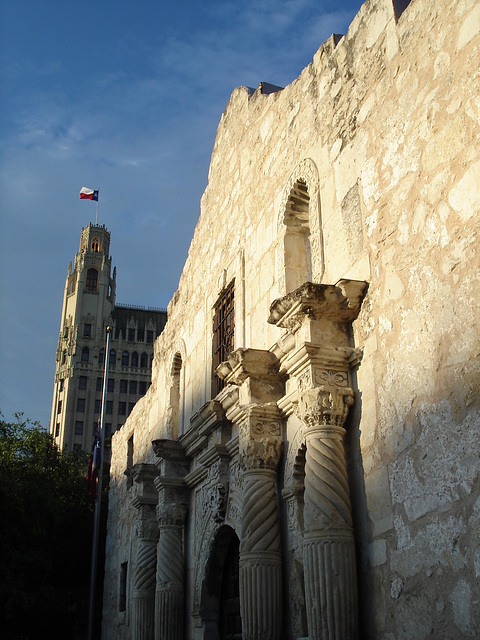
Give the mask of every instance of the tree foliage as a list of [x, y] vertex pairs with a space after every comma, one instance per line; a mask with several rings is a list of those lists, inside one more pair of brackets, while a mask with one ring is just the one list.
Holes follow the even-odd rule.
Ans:
[[23, 418], [23, 414], [15, 414], [15, 422], [6, 422], [0, 414], [0, 520], [2, 527], [0, 538], [0, 605], [2, 613], [2, 636], [11, 640], [44, 637], [74, 637], [72, 631], [75, 615], [88, 593], [94, 506], [86, 491], [85, 473], [88, 462], [88, 453], [64, 453], [60, 451], [49, 434], [37, 423]]

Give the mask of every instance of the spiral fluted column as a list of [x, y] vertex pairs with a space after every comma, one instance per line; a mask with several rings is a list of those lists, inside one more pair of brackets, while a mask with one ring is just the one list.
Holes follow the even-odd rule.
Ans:
[[156, 593], [155, 640], [178, 640], [182, 639], [183, 623], [184, 574], [183, 532], [181, 526], [160, 526], [160, 533], [157, 551], [158, 558], [156, 580]]
[[168, 440], [154, 440], [152, 446], [159, 459], [157, 465], [160, 475], [154, 480], [158, 493], [157, 517], [159, 533], [157, 552], [156, 586], [155, 595], [155, 640], [183, 640], [185, 588], [184, 581], [184, 528], [188, 509], [189, 497], [184, 478], [188, 468], [188, 461], [179, 442]]
[[155, 584], [156, 563], [157, 557], [156, 550], [158, 534], [158, 527], [154, 516], [151, 521], [142, 522], [139, 528], [135, 565], [132, 596], [133, 600], [133, 636], [135, 640], [154, 640], [154, 618]]
[[157, 474], [154, 465], [138, 464], [132, 468], [132, 477], [139, 486], [132, 505], [139, 511], [135, 529], [136, 547], [133, 570], [132, 609], [132, 618], [133, 640], [154, 640], [154, 617], [155, 595], [156, 551], [158, 536], [158, 527], [155, 510], [157, 495], [153, 482]]
[[345, 432], [343, 425], [349, 406], [353, 401], [353, 392], [348, 388], [323, 387], [310, 389], [301, 395], [299, 403], [299, 414], [307, 426], [306, 441], [304, 515], [305, 525], [303, 547], [307, 620], [310, 640], [347, 640], [357, 638], [357, 595], [355, 553], [350, 500], [343, 440]]
[[244, 470], [242, 525], [242, 536], [240, 550], [240, 600], [242, 623], [242, 633], [244, 640], [277, 640], [281, 635], [282, 616], [281, 553], [280, 530], [275, 482], [277, 465], [281, 454], [282, 442], [280, 435], [280, 421], [275, 403], [267, 405], [252, 405], [246, 410], [247, 418], [241, 428], [243, 436], [240, 440], [241, 459]]

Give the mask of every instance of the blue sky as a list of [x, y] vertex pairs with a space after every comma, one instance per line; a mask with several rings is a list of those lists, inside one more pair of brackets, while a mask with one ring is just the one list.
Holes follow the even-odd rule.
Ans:
[[255, 88], [263, 81], [282, 86], [291, 83], [311, 61], [316, 50], [333, 33], [345, 33], [362, 0], [187, 0], [104, 0], [76, 2], [72, 0], [0, 0], [0, 181], [0, 410], [8, 420], [16, 410], [48, 427], [64, 283], [68, 266], [78, 249], [81, 228], [95, 219], [95, 203], [79, 200], [80, 187], [100, 188], [99, 221], [111, 231], [111, 254], [117, 269], [117, 302], [165, 308], [177, 286], [198, 215], [201, 196], [206, 186], [208, 167], [218, 122], [233, 89], [241, 84]]

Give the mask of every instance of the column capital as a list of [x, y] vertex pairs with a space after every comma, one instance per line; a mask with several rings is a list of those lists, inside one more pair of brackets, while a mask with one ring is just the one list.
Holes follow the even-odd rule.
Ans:
[[138, 507], [138, 517], [135, 523], [135, 534], [137, 539], [148, 541], [152, 541], [156, 542], [158, 539], [158, 526], [155, 511], [155, 506], [149, 504], [147, 505], [144, 504]]
[[297, 414], [307, 427], [307, 438], [312, 431], [325, 429], [325, 427], [338, 427], [343, 429], [350, 408], [354, 403], [354, 392], [347, 384], [346, 378], [339, 378], [346, 383], [340, 387], [333, 384], [327, 384], [305, 390], [299, 394], [298, 404], [296, 410]]
[[266, 469], [275, 470], [277, 466], [283, 449], [282, 420], [280, 412], [276, 403], [270, 403], [239, 405], [239, 448], [241, 464], [247, 470], [255, 470]]
[[172, 526], [179, 527], [184, 525], [188, 511], [188, 504], [180, 501], [164, 502], [159, 502], [156, 511], [158, 525], [159, 527]]

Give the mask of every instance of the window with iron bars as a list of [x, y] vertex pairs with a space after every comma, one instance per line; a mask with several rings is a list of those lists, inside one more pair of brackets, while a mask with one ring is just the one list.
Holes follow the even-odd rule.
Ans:
[[214, 370], [212, 390], [214, 396], [218, 394], [225, 386], [225, 382], [218, 377], [215, 373], [216, 367], [221, 363], [227, 360], [228, 354], [234, 350], [234, 279], [225, 290], [224, 289], [217, 302], [214, 308], [213, 345], [213, 370]]

